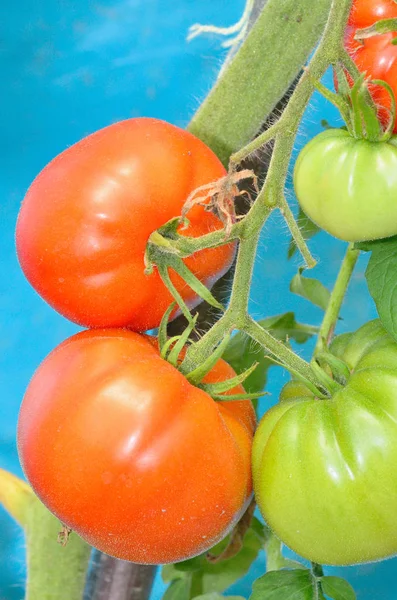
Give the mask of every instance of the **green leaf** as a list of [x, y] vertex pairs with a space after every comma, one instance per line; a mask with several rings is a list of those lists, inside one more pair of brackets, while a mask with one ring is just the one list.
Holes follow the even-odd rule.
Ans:
[[308, 569], [298, 569], [296, 570], [290, 570], [270, 571], [253, 583], [253, 591], [250, 600], [323, 600], [323, 596], [320, 590], [315, 590], [316, 583], [311, 573]]
[[351, 585], [345, 580], [341, 578], [333, 576], [325, 576], [321, 578], [321, 584], [323, 592], [327, 595], [334, 600], [356, 600], [356, 595]]
[[374, 300], [382, 324], [391, 336], [397, 339], [397, 237], [393, 237], [379, 242], [368, 247], [372, 252], [365, 274], [370, 294]]
[[227, 597], [215, 592], [210, 592], [212, 593], [208, 593], [197, 596], [194, 597], [194, 600], [222, 600], [226, 598], [228, 600], [245, 600], [244, 597], [240, 596], [227, 596]]
[[169, 564], [163, 565], [161, 569], [161, 576], [164, 583], [169, 583], [174, 580], [178, 579], [182, 579], [186, 576], [185, 575], [181, 570], [177, 569], [175, 564]]
[[[231, 558], [217, 563], [210, 563], [206, 558], [206, 553], [174, 565], [166, 565], [162, 570], [162, 577], [165, 582], [191, 579], [190, 598], [196, 598], [198, 589], [200, 594], [206, 594], [217, 592], [222, 592], [247, 573], [251, 565], [263, 547], [268, 529], [255, 518], [244, 537], [243, 546], [239, 553]], [[210, 550], [215, 554], [220, 554], [228, 542], [228, 537]]]
[[[274, 366], [274, 362], [264, 352], [259, 345], [254, 342], [244, 333], [241, 332], [232, 337], [222, 357], [232, 366], [236, 373], [240, 374], [257, 362], [258, 365], [254, 372], [244, 381], [244, 388], [249, 393], [256, 393], [262, 391], [267, 381], [267, 372], [270, 366]], [[275, 337], [280, 340], [285, 341], [288, 339], [292, 339], [298, 343], [305, 343], [309, 338], [317, 333], [317, 328], [310, 325], [302, 324], [298, 323], [293, 312], [287, 312], [287, 313], [267, 318], [259, 321], [259, 324], [266, 329]]]
[[171, 582], [163, 596], [163, 600], [189, 600], [190, 596], [190, 588], [191, 586], [190, 577], [183, 577], [175, 580]]
[[302, 274], [305, 268], [301, 267], [290, 283], [290, 291], [308, 300], [312, 303], [324, 310], [327, 308], [330, 296], [329, 290], [319, 281], [315, 279], [303, 277]]
[[[321, 230], [302, 210], [303, 209], [299, 208], [299, 212], [296, 220], [299, 227], [301, 231], [303, 237], [306, 241], [309, 240]], [[287, 257], [288, 255], [288, 259], [293, 257], [297, 250], [295, 241], [292, 238], [289, 245]], [[327, 129], [329, 126], [327, 123]]]

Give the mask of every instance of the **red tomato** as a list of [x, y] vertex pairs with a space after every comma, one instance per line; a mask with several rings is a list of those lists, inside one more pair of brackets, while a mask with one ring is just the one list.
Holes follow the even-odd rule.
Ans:
[[[163, 359], [148, 338], [130, 331], [113, 329], [84, 331], [66, 340], [47, 357], [36, 372], [28, 388], [21, 407], [18, 428], [18, 448], [25, 474], [38, 496], [57, 517], [92, 545], [111, 555], [138, 563], [156, 564], [179, 561], [206, 551], [226, 535], [243, 513], [252, 494], [250, 461], [255, 414], [250, 401], [215, 402], [207, 393], [189, 383], [179, 371]], [[206, 378], [208, 382], [222, 381], [235, 375], [233, 369], [221, 359]], [[240, 393], [244, 390], [239, 386], [229, 393]]]
[[[374, 36], [360, 41], [353, 39], [357, 29], [369, 27], [379, 20], [389, 18], [397, 18], [397, 3], [392, 0], [356, 0], [353, 5], [346, 34], [345, 46], [355, 62], [360, 72], [366, 73], [369, 78], [385, 80], [390, 86], [397, 97], [397, 47], [390, 43], [397, 33], [395, 32]], [[391, 106], [390, 96], [386, 90], [379, 86], [371, 86], [371, 93], [375, 102], [379, 107], [379, 117], [385, 125], [390, 117], [388, 110]], [[394, 132], [397, 132], [397, 123], [394, 128]]]
[[358, 28], [364, 28], [369, 26], [379, 20], [397, 17], [396, 16], [397, 12], [397, 7], [394, 0], [355, 0], [349, 17], [349, 25]]
[[[194, 189], [224, 176], [226, 171], [214, 153], [200, 140], [185, 130], [155, 119], [137, 118], [114, 124], [89, 136], [62, 153], [46, 166], [32, 184], [24, 200], [18, 220], [16, 237], [19, 260], [26, 277], [39, 294], [60, 313], [80, 325], [91, 327], [126, 326], [139, 332], [157, 327], [172, 298], [156, 271], [150, 276], [144, 274], [144, 254], [147, 241], [151, 233], [172, 218], [180, 215], [185, 200]], [[234, 255], [234, 243], [217, 248], [204, 250], [187, 259], [185, 264], [209, 287], [229, 269]], [[182, 234], [196, 237], [222, 227], [220, 219], [196, 205], [188, 214], [191, 224]], [[197, 296], [173, 273], [172, 279], [186, 301], [193, 307], [199, 302]]]

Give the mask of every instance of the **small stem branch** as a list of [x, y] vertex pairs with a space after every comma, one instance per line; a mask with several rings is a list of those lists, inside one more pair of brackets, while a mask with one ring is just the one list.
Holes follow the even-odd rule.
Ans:
[[305, 261], [307, 268], [313, 268], [317, 263], [317, 262], [312, 255], [306, 243], [301, 231], [287, 202], [284, 196], [280, 202], [280, 210], [289, 228], [291, 234], [296, 246], [300, 252], [302, 256]]
[[[190, 346], [182, 366], [184, 372], [191, 371], [199, 364], [208, 358], [219, 341], [223, 339], [226, 334], [240, 325], [244, 320], [247, 313], [250, 289], [250, 285], [258, 241], [260, 231], [246, 235], [243, 230], [238, 252], [229, 307], [225, 313], [211, 329], [199, 340]], [[266, 209], [262, 218], [264, 223], [271, 211]]]
[[333, 333], [344, 298], [356, 263], [359, 255], [359, 250], [354, 249], [352, 244], [349, 244], [339, 272], [320, 328], [317, 343], [314, 352], [314, 357], [320, 353], [327, 349], [331, 337]]
[[269, 142], [274, 139], [279, 129], [279, 121], [264, 131], [257, 137], [248, 144], [238, 151], [233, 154], [230, 158], [230, 162], [231, 166], [236, 165], [246, 158], [251, 154]]
[[213, 248], [224, 245], [239, 238], [243, 228], [243, 220], [240, 220], [233, 224], [226, 238], [224, 229], [213, 231], [197, 238], [179, 235], [178, 236], [177, 240], [169, 240], [169, 244], [175, 249], [178, 256], [183, 258], [191, 255], [198, 251], [208, 248]]
[[258, 343], [278, 360], [284, 366], [293, 373], [299, 375], [304, 379], [309, 382], [318, 390], [323, 393], [324, 389], [323, 385], [316, 377], [311, 368], [309, 363], [304, 360], [283, 343], [272, 336], [269, 332], [264, 329], [255, 321], [251, 317], [247, 316], [243, 327], [242, 328], [250, 337]]
[[357, 66], [348, 52], [343, 46], [340, 51], [340, 61], [342, 62], [343, 66], [347, 71], [352, 78], [354, 80], [355, 80], [359, 77], [360, 73], [357, 67]]

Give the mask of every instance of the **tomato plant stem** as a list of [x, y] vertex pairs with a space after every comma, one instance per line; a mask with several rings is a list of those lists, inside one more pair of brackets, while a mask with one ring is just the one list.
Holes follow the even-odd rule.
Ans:
[[[249, 142], [259, 131], [263, 123], [296, 78], [302, 66], [306, 61], [322, 32], [331, 6], [331, 0], [282, 0], [268, 0], [243, 44], [228, 65], [222, 72], [216, 84], [189, 124], [188, 129], [200, 138], [227, 164], [230, 154]], [[277, 56], [277, 60], [268, 59]]]
[[320, 391], [321, 395], [328, 392], [316, 376], [308, 363], [294, 352], [282, 342], [274, 338], [269, 332], [264, 329], [248, 315], [242, 328], [249, 336], [264, 348], [272, 355], [276, 357], [278, 361], [294, 374], [299, 376], [314, 387], [316, 392]]
[[62, 526], [56, 518], [37, 500], [32, 505], [26, 528], [27, 558], [28, 575], [26, 585], [26, 593], [25, 600], [82, 600], [85, 583], [85, 578], [91, 551], [91, 547], [74, 533], [71, 534], [70, 538], [65, 546], [60, 545], [57, 541], [58, 534]]
[[[303, 377], [318, 389], [323, 390], [323, 385], [311, 368], [309, 364], [255, 323], [248, 315], [248, 299], [255, 256], [260, 233], [271, 211], [275, 208], [279, 208], [287, 223], [298, 247], [309, 266], [313, 266], [315, 262], [308, 249], [292, 213], [285, 199], [284, 188], [294, 142], [302, 116], [314, 89], [313, 81], [320, 80], [330, 64], [336, 64], [344, 54], [343, 47], [344, 30], [351, 6], [351, 0], [333, 0], [324, 33], [322, 39], [307, 68], [301, 77], [284, 112], [276, 124], [252, 142], [231, 156], [230, 163], [233, 171], [238, 163], [267, 142], [274, 138], [274, 145], [266, 180], [252, 207], [239, 226], [240, 243], [229, 308], [217, 323], [198, 341], [189, 348], [183, 366], [184, 371], [190, 371], [207, 358], [219, 342], [227, 333], [236, 328], [243, 329], [282, 364], [292, 372]], [[267, 6], [272, 5], [271, 0]]]
[[359, 255], [359, 250], [354, 249], [353, 244], [349, 244], [335, 283], [319, 332], [316, 346], [314, 352], [314, 356], [318, 355], [327, 348], [333, 333], [344, 298]]

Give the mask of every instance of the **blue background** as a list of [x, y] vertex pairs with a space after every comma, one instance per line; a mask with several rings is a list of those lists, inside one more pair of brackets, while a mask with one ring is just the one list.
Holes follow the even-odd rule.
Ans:
[[[244, 7], [244, 0], [174, 0], [170, 3], [158, 0], [79, 0], [39, 0], [35, 2], [3, 0], [1, 5], [3, 30], [1, 34], [0, 59], [3, 86], [0, 131], [0, 228], [1, 267], [0, 324], [0, 383], [1, 393], [0, 466], [21, 476], [15, 445], [15, 429], [19, 404], [32, 373], [48, 352], [65, 338], [77, 331], [77, 327], [60, 317], [39, 298], [23, 278], [16, 259], [14, 241], [14, 229], [19, 206], [29, 184], [41, 168], [58, 153], [84, 136], [115, 121], [140, 115], [158, 117], [182, 126], [186, 124], [210, 88], [224, 55], [219, 40], [213, 37], [184, 42], [188, 28], [194, 22], [228, 25], [238, 20]], [[304, 300], [287, 294], [288, 284], [301, 261], [298, 257], [288, 263], [285, 259], [288, 243], [287, 229], [280, 216], [276, 214], [267, 224], [262, 236], [254, 277], [250, 312], [257, 318], [293, 309], [301, 321], [319, 323], [322, 314]], [[23, 598], [24, 566], [24, 541], [20, 530], [2, 510], [0, 516], [0, 600], [16, 600]], [[347, 577], [353, 584], [360, 600], [395, 600], [397, 596], [395, 572], [397, 560], [346, 569], [328, 569], [326, 573], [337, 573]], [[367, 293], [364, 278], [365, 260], [363, 256], [355, 273], [342, 313], [341, 331], [354, 328], [375, 315], [375, 309]], [[311, 244], [315, 256], [321, 259], [321, 267], [314, 270], [325, 284], [332, 285], [345, 245], [321, 233]], [[322, 117], [336, 123], [337, 115], [322, 99], [315, 97], [308, 110], [298, 138], [297, 148], [322, 128], [319, 123]], [[264, 558], [262, 554], [244, 580], [231, 590], [248, 598], [253, 579], [264, 572]], [[286, 376], [274, 367], [269, 389], [275, 397]], [[153, 593], [153, 600], [161, 596], [163, 589], [158, 576]], [[300, 352], [309, 357], [309, 344]]]

